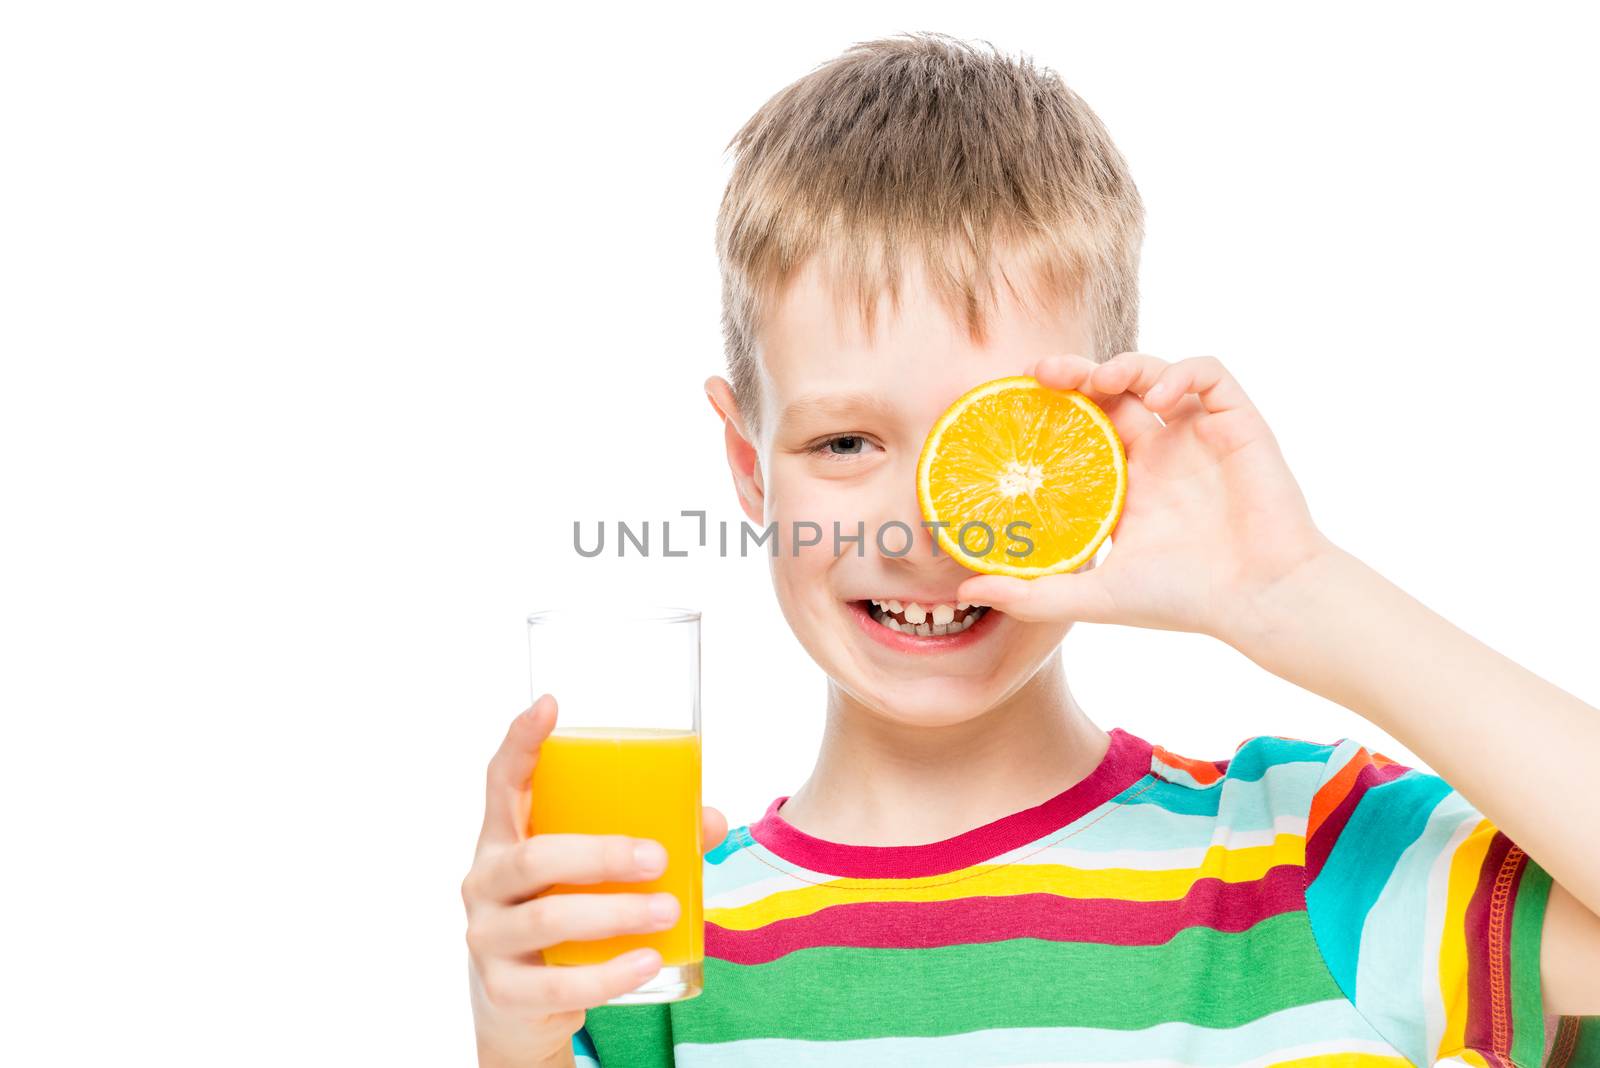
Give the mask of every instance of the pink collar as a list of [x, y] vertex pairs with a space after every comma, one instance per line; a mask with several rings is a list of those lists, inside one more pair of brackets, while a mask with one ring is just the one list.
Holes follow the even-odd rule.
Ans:
[[748, 827], [752, 838], [782, 859], [810, 870], [847, 878], [914, 878], [940, 874], [977, 864], [1038, 839], [1065, 826], [1113, 798], [1151, 771], [1152, 744], [1118, 727], [1108, 730], [1110, 744], [1101, 761], [1085, 778], [1037, 806], [1011, 814], [943, 841], [909, 846], [872, 846], [838, 843], [812, 836], [788, 823], [777, 811], [790, 795], [781, 796], [772, 801], [762, 818]]

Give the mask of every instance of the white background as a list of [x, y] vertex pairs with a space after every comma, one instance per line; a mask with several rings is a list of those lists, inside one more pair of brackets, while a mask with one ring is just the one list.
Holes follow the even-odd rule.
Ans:
[[[0, 309], [3, 584], [4, 1015], [0, 1059], [13, 1064], [466, 1064], [472, 1059], [458, 888], [478, 830], [483, 762], [528, 696], [522, 616], [570, 596], [690, 604], [704, 610], [705, 798], [742, 824], [804, 780], [820, 730], [823, 680], [777, 614], [762, 558], [578, 559], [570, 544], [573, 519], [659, 519], [690, 507], [738, 523], [719, 430], [699, 384], [722, 367], [713, 226], [734, 131], [769, 95], [857, 40], [919, 29], [984, 40], [1057, 69], [1097, 110], [1128, 157], [1148, 207], [1142, 348], [1167, 358], [1219, 354], [1265, 413], [1327, 534], [1475, 636], [1581, 697], [1600, 698], [1594, 615], [1597, 360], [1594, 34], [1562, 8], [1042, 5], [917, 4], [613, 6], [356, 3], [12, 5], [0, 21]], [[1399, 760], [1415, 756], [1353, 713], [1292, 687], [1204, 636], [1079, 624], [1066, 643], [1070, 685], [1090, 715], [1195, 757], [1222, 758], [1253, 733], [1362, 740]]]

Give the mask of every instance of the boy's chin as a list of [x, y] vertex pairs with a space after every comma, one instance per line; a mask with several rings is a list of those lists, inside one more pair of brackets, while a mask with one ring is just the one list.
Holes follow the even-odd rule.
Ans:
[[942, 674], [930, 668], [930, 674], [915, 676], [877, 672], [871, 665], [858, 663], [840, 665], [844, 671], [832, 679], [833, 684], [849, 696], [857, 707], [880, 719], [905, 726], [934, 728], [955, 725], [978, 719], [998, 704], [1013, 685], [990, 671], [971, 676]]
[[942, 685], [943, 692], [925, 695], [897, 693], [891, 697], [884, 695], [865, 695], [863, 703], [881, 718], [906, 726], [930, 728], [960, 724], [980, 717], [988, 706], [980, 699], [966, 699], [964, 695], [952, 693], [948, 685]]

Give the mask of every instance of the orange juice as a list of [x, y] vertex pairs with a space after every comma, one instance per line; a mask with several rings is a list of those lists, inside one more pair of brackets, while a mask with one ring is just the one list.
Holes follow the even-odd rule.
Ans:
[[622, 834], [655, 839], [665, 847], [669, 858], [664, 874], [655, 880], [585, 884], [556, 884], [544, 893], [669, 892], [677, 896], [681, 909], [677, 924], [666, 930], [555, 944], [541, 951], [547, 964], [597, 964], [624, 952], [649, 946], [660, 951], [664, 968], [701, 963], [703, 956], [701, 809], [701, 756], [699, 735], [693, 731], [647, 728], [557, 728], [544, 740], [532, 778], [529, 833]]

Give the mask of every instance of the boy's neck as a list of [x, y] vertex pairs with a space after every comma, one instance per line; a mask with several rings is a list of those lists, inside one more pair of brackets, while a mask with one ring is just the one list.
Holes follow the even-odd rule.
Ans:
[[1079, 709], [1068, 690], [1059, 648], [1022, 689], [984, 715], [954, 726], [920, 727], [896, 723], [866, 709], [830, 683], [826, 728], [813, 773], [781, 807], [780, 817], [806, 834], [847, 845], [898, 846], [937, 842], [1046, 801], [1087, 776], [1105, 755], [1111, 739]]

